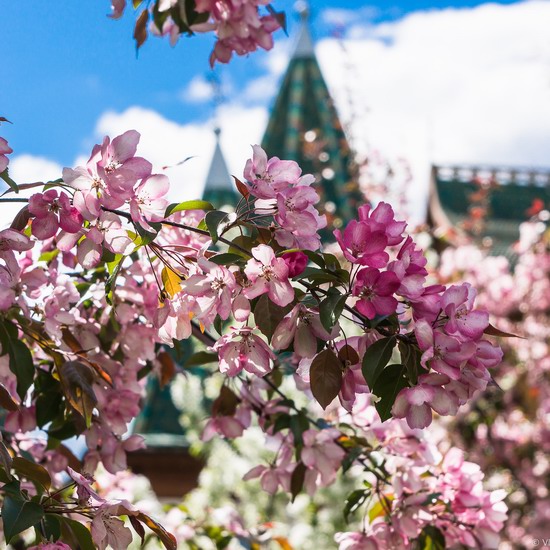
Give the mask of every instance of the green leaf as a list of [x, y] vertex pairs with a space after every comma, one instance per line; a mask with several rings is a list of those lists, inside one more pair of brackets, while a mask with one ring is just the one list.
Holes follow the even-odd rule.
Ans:
[[36, 418], [38, 427], [42, 427], [64, 412], [63, 411], [63, 400], [60, 391], [48, 391], [39, 394], [36, 400]]
[[39, 523], [44, 517], [44, 510], [38, 503], [14, 498], [9, 495], [5, 497], [1, 512], [3, 524], [4, 535], [8, 544], [10, 543], [14, 536], [31, 527]]
[[419, 550], [444, 550], [446, 547], [445, 538], [443, 534], [439, 529], [432, 525], [427, 525], [421, 532], [419, 537], [416, 542], [415, 548]]
[[105, 297], [108, 304], [111, 305], [113, 304], [113, 290], [116, 284], [116, 281], [121, 270], [124, 261], [127, 256], [121, 256], [116, 263], [112, 263], [108, 264], [110, 276], [105, 284]]
[[276, 328], [282, 320], [293, 308], [293, 303], [291, 303], [286, 306], [282, 307], [275, 304], [268, 298], [267, 294], [263, 294], [258, 300], [254, 309], [254, 316], [256, 324], [260, 330], [268, 339], [270, 342]]
[[18, 339], [17, 327], [6, 320], [4, 323], [0, 323], [0, 341], [2, 344], [2, 355], [9, 354], [9, 365], [10, 369], [15, 375], [17, 379], [17, 393], [23, 400], [33, 381], [35, 371], [32, 356], [30, 351], [24, 343], [24, 342]]
[[406, 368], [407, 372], [407, 376], [411, 384], [416, 386], [420, 369], [421, 372], [426, 372], [424, 368], [420, 365], [421, 353], [417, 347], [402, 341], [400, 341], [398, 345], [401, 357], [401, 362]]
[[235, 254], [231, 253], [222, 253], [216, 255], [209, 258], [210, 261], [218, 265], [230, 265], [241, 264], [243, 263], [243, 259], [242, 255]]
[[329, 405], [338, 394], [341, 388], [342, 382], [342, 365], [339, 359], [331, 349], [325, 349], [315, 356], [310, 368], [310, 384], [313, 395], [319, 403], [324, 409]]
[[354, 512], [363, 504], [371, 492], [367, 490], [360, 489], [354, 491], [348, 495], [345, 502], [345, 506], [343, 512], [345, 521], [348, 522], [350, 514]]
[[360, 447], [355, 447], [350, 449], [346, 454], [342, 463], [342, 472], [344, 473], [349, 470], [357, 458], [363, 453], [363, 449]]
[[[241, 256], [247, 260], [251, 258], [251, 253], [244, 252], [241, 248], [248, 251], [257, 245], [256, 241], [249, 236], [245, 235], [240, 235], [235, 238], [231, 241], [237, 246], [229, 246], [228, 252]], [[238, 245], [240, 248], [237, 248]]]
[[329, 273], [322, 269], [313, 268], [307, 267], [301, 274], [294, 279], [298, 280], [307, 279], [315, 283], [320, 283], [318, 284], [333, 282], [338, 283], [342, 282], [340, 278], [336, 274]]
[[62, 540], [68, 544], [74, 550], [96, 550], [96, 547], [92, 539], [89, 529], [84, 525], [78, 521], [61, 516], [59, 516], [61, 526]]
[[309, 430], [309, 424], [308, 420], [304, 415], [300, 413], [290, 417], [290, 429], [294, 437], [295, 442], [296, 446], [302, 443], [302, 436], [303, 432]]
[[273, 433], [277, 433], [282, 430], [290, 427], [290, 421], [291, 417], [288, 414], [284, 413], [280, 413], [282, 414], [278, 415], [276, 420], [273, 426]]
[[202, 200], [192, 200], [183, 202], [170, 204], [166, 209], [164, 216], [164, 218], [168, 218], [172, 214], [179, 211], [200, 210], [207, 211], [214, 210], [214, 206], [210, 202]]
[[301, 491], [303, 487], [305, 476], [307, 469], [304, 463], [300, 461], [295, 467], [291, 476], [291, 484], [290, 484], [292, 499], [292, 503], [296, 497]]
[[225, 212], [217, 210], [212, 210], [206, 213], [205, 220], [206, 226], [211, 236], [213, 243], [217, 242], [219, 237], [218, 233], [218, 229], [223, 220], [227, 218], [228, 214]]
[[0, 178], [6, 182], [7, 184], [11, 189], [13, 192], [18, 193], [19, 192], [19, 188], [15, 181], [11, 179], [10, 175], [9, 177], [9, 172], [7, 167], [3, 172], [0, 173]]
[[399, 392], [403, 389], [409, 386], [408, 382], [404, 376], [405, 368], [402, 364], [393, 364], [387, 366], [379, 375], [372, 389], [372, 393], [381, 399], [374, 404], [383, 422], [391, 417], [391, 409]]
[[335, 288], [329, 289], [327, 297], [319, 303], [319, 310], [320, 320], [325, 330], [330, 333], [335, 325], [336, 325], [345, 305], [347, 295], [343, 295]]
[[35, 482], [47, 490], [51, 487], [51, 478], [47, 470], [42, 466], [22, 457], [17, 456], [13, 458], [12, 466], [16, 473], [30, 481]]
[[395, 336], [388, 337], [378, 340], [368, 347], [364, 355], [362, 363], [362, 372], [369, 388], [373, 388], [380, 374], [391, 359], [392, 353], [397, 341]]
[[190, 356], [184, 364], [184, 368], [188, 368], [192, 366], [202, 366], [202, 365], [219, 361], [218, 354], [202, 351], [194, 354]]
[[57, 541], [61, 536], [61, 525], [59, 517], [57, 514], [53, 514], [47, 513], [43, 523], [46, 536], [47, 539]]
[[92, 386], [95, 378], [92, 369], [83, 363], [76, 361], [67, 361], [57, 369], [65, 396], [74, 410], [78, 412], [84, 419], [87, 427], [90, 427], [91, 423], [93, 410], [97, 401]]

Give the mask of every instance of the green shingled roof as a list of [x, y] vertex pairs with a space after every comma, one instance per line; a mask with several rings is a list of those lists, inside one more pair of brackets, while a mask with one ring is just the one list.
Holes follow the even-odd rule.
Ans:
[[268, 155], [297, 161], [305, 173], [313, 173], [317, 179], [316, 187], [321, 196], [321, 210], [325, 209], [330, 225], [340, 225], [355, 216], [357, 208], [363, 199], [358, 187], [351, 151], [328, 89], [315, 56], [306, 18], [304, 16], [294, 54], [290, 61], [272, 111], [262, 143]]
[[[150, 448], [161, 447], [179, 447], [183, 448], [188, 446], [184, 428], [180, 424], [179, 420], [182, 413], [173, 402], [171, 394], [171, 383], [161, 386], [157, 376], [149, 375], [143, 407], [132, 428], [132, 433], [143, 435], [147, 444]], [[193, 352], [193, 346], [191, 340], [185, 340], [180, 343], [180, 363], [184, 363]]]
[[[519, 239], [519, 225], [529, 218], [528, 211], [538, 199], [543, 202], [545, 209], [550, 208], [550, 171], [539, 170], [535, 171], [530, 170], [466, 167], [445, 167], [435, 166], [432, 170], [432, 196], [430, 202], [430, 220], [433, 225], [441, 225], [441, 213], [445, 216], [449, 225], [468, 234], [474, 241], [488, 248], [492, 255], [506, 255], [514, 262], [515, 256], [512, 245]], [[487, 210], [485, 220], [478, 231], [471, 231], [467, 224], [471, 209], [479, 205], [474, 199], [480, 189], [487, 189], [488, 193], [482, 205]]]

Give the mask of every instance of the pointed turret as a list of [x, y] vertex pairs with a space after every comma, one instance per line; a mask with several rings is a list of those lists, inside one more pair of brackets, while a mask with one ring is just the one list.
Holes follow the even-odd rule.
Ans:
[[316, 187], [321, 196], [321, 208], [327, 215], [329, 226], [339, 226], [355, 216], [357, 207], [363, 199], [358, 186], [356, 172], [350, 148], [316, 58], [309, 26], [309, 10], [304, 5], [300, 11], [301, 21], [295, 47], [272, 111], [262, 143], [268, 155], [297, 161], [305, 173], [313, 173], [317, 180]]
[[234, 184], [228, 170], [220, 145], [220, 137], [221, 131], [219, 128], [215, 128], [216, 143], [214, 152], [208, 173], [203, 194], [203, 199], [211, 203], [217, 208], [221, 208], [228, 205], [235, 207], [239, 199], [239, 195], [236, 191]]

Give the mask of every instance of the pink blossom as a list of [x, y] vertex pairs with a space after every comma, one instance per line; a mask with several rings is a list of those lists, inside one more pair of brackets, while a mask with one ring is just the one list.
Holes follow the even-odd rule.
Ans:
[[393, 271], [397, 276], [401, 283], [399, 288], [396, 292], [400, 295], [412, 300], [420, 298], [424, 291], [424, 284], [427, 273], [425, 266], [427, 261], [421, 250], [417, 249], [415, 243], [409, 235], [399, 251], [396, 260], [388, 264], [388, 271]]
[[0, 254], [7, 251], [13, 251], [20, 252], [30, 250], [35, 245], [28, 236], [14, 229], [8, 228], [0, 231]]
[[296, 251], [294, 252], [289, 252], [282, 254], [282, 258], [288, 266], [289, 272], [289, 278], [295, 277], [299, 275], [304, 271], [307, 266], [309, 260], [307, 256], [304, 252], [300, 251]]
[[140, 224], [146, 231], [155, 231], [147, 222], [156, 222], [164, 219], [164, 212], [169, 202], [165, 197], [169, 189], [170, 185], [168, 178], [163, 175], [151, 175], [140, 183], [136, 189], [135, 195], [130, 201], [130, 211], [133, 221]]
[[4, 429], [9, 432], [15, 433], [20, 432], [28, 432], [33, 430], [37, 427], [36, 420], [36, 408], [34, 405], [30, 407], [22, 407], [14, 411], [8, 412], [4, 422]]
[[399, 392], [392, 409], [392, 414], [397, 418], [406, 418], [408, 425], [412, 428], [423, 428], [428, 426], [432, 420], [432, 409], [441, 415], [453, 415], [457, 413], [459, 404], [458, 400], [455, 395], [447, 391], [442, 387], [451, 381], [447, 376], [434, 373], [419, 376], [418, 385], [413, 387], [404, 389]]
[[91, 523], [91, 532], [92, 538], [99, 550], [105, 550], [108, 545], [115, 550], [126, 550], [132, 541], [132, 534], [130, 530], [124, 526], [124, 522], [112, 514], [112, 505], [103, 504], [94, 517]]
[[114, 19], [117, 19], [121, 17], [123, 13], [126, 6], [126, 0], [111, 0], [112, 9], [113, 11], [110, 17]]
[[317, 352], [317, 338], [326, 341], [337, 336], [340, 330], [339, 326], [334, 327], [332, 334], [328, 333], [321, 324], [318, 313], [306, 307], [301, 304], [297, 304], [292, 310], [278, 325], [273, 334], [271, 343], [274, 349], [279, 350], [283, 350], [288, 348], [293, 343], [294, 353], [300, 357], [313, 357]]
[[468, 339], [479, 339], [489, 324], [489, 317], [487, 311], [473, 310], [473, 303], [477, 292], [467, 283], [451, 286], [441, 295], [441, 307], [448, 318], [445, 329], [449, 334], [458, 335]]
[[239, 329], [235, 329], [230, 333], [220, 338], [214, 345], [212, 349], [218, 353], [219, 359], [219, 368], [222, 373], [231, 376], [235, 376], [240, 373], [243, 369], [252, 374], [263, 376], [272, 370], [271, 362], [276, 357], [267, 344], [259, 337], [252, 333], [253, 329], [249, 327], [244, 327]]
[[389, 246], [394, 246], [400, 243], [403, 239], [403, 232], [407, 224], [403, 221], [397, 222], [392, 207], [387, 203], [381, 201], [371, 213], [371, 204], [362, 205], [358, 210], [360, 222], [367, 222], [373, 231], [383, 231], [386, 235]]
[[197, 317], [207, 326], [211, 325], [217, 314], [223, 320], [227, 319], [231, 313], [232, 309], [232, 296], [237, 287], [234, 275], [226, 267], [218, 265], [200, 256], [198, 260], [198, 264], [204, 274], [199, 274], [193, 275], [186, 280], [182, 282], [181, 287], [183, 292], [195, 297], [197, 303], [200, 311]]
[[365, 268], [358, 271], [353, 287], [353, 295], [359, 298], [355, 306], [357, 310], [368, 318], [373, 319], [378, 315], [389, 315], [397, 310], [397, 300], [393, 295], [399, 287], [400, 283], [396, 275], [392, 271], [381, 272], [374, 268]]
[[77, 485], [77, 492], [80, 503], [88, 503], [90, 499], [94, 499], [96, 502], [101, 503], [105, 501], [102, 497], [100, 497], [97, 493], [90, 485], [95, 481], [91, 475], [82, 474], [74, 470], [70, 467], [67, 467], [67, 472], [71, 478]]
[[120, 190], [128, 189], [127, 181], [143, 179], [150, 176], [152, 166], [150, 162], [140, 157], [135, 157], [137, 146], [140, 140], [140, 134], [135, 130], [129, 130], [110, 141], [109, 137], [104, 138], [101, 148], [101, 159], [97, 165], [102, 168], [109, 184]]
[[338, 546], [338, 550], [378, 550], [378, 546], [374, 538], [366, 535], [365, 533], [355, 532], [337, 532], [334, 539]]
[[336, 440], [341, 435], [339, 431], [335, 429], [325, 429], [321, 430], [313, 429], [308, 429], [302, 435], [304, 445], [301, 456], [303, 462], [313, 475], [306, 476], [306, 488], [309, 494], [313, 494], [318, 486], [327, 486], [334, 482], [335, 478], [345, 454], [344, 449], [337, 445]]
[[163, 307], [158, 308], [155, 320], [155, 324], [159, 329], [159, 337], [161, 341], [169, 345], [173, 345], [173, 340], [181, 340], [189, 338], [192, 332], [191, 319], [194, 315], [195, 303], [195, 299], [179, 291], [171, 300], [165, 300]]
[[457, 339], [444, 333], [439, 329], [433, 329], [427, 321], [421, 319], [416, 322], [415, 329], [415, 333], [419, 347], [423, 353], [421, 359], [421, 365], [427, 368], [431, 368], [437, 372], [447, 375], [451, 380], [457, 380], [460, 378], [461, 368], [472, 356], [476, 349], [476, 345], [472, 342], [461, 342]]
[[0, 137], [0, 173], [4, 172], [8, 166], [9, 160], [6, 155], [12, 153], [13, 151], [11, 147], [9, 147], [8, 142], [4, 138]]
[[347, 225], [343, 232], [338, 229], [333, 232], [344, 255], [348, 261], [377, 268], [383, 268], [388, 262], [389, 256], [385, 249], [389, 243], [385, 231], [373, 230], [371, 226], [365, 222], [359, 222], [355, 220], [351, 220]]
[[270, 300], [282, 307], [288, 305], [294, 298], [294, 290], [288, 279], [289, 275], [289, 269], [284, 259], [275, 257], [275, 253], [271, 247], [261, 244], [251, 250], [253, 258], [248, 261], [245, 268], [245, 273], [252, 285], [244, 288], [243, 293], [248, 299], [252, 299], [262, 294], [267, 293]]
[[268, 160], [265, 152], [259, 145], [253, 145], [253, 158], [247, 161], [244, 171], [244, 177], [248, 182], [248, 187], [251, 194], [256, 197], [262, 199], [274, 199], [276, 195], [289, 187], [298, 183], [300, 179], [301, 170], [297, 163], [293, 161], [280, 160], [277, 156]]
[[34, 217], [31, 228], [32, 234], [39, 239], [44, 240], [54, 236], [60, 228], [69, 233], [77, 233], [81, 228], [83, 223], [83, 219], [81, 215], [75, 207], [71, 205], [68, 195], [61, 191], [58, 197], [58, 193], [55, 189], [51, 189], [43, 193], [38, 193], [31, 196], [29, 200], [29, 211]]
[[277, 193], [277, 212], [275, 216], [275, 221], [280, 225], [282, 229], [293, 235], [295, 239], [298, 239], [315, 237], [319, 229], [326, 227], [326, 217], [320, 215], [314, 205], [319, 201], [319, 197], [314, 188], [300, 184]]

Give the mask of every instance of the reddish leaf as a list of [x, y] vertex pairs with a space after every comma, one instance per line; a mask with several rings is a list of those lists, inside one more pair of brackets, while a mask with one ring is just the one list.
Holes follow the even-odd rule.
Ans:
[[174, 536], [158, 523], [154, 520], [145, 514], [141, 512], [135, 516], [150, 529], [154, 532], [161, 541], [167, 550], [177, 550], [177, 542]]
[[0, 117], [0, 123], [4, 122], [8, 122], [8, 123], [12, 124], [12, 122], [8, 120], [8, 119], [4, 117]]
[[161, 370], [160, 383], [161, 387], [162, 387], [169, 383], [174, 377], [177, 371], [176, 365], [172, 357], [168, 352], [162, 351], [157, 356], [161, 366]]
[[329, 405], [338, 394], [341, 388], [342, 382], [342, 375], [341, 362], [331, 349], [325, 349], [314, 358], [310, 368], [310, 384], [313, 395], [319, 403], [324, 409]]
[[60, 444], [55, 450], [60, 454], [66, 458], [70, 467], [79, 472], [82, 466], [82, 462], [74, 455], [72, 451], [65, 446], [66, 445]]
[[512, 337], [525, 339], [524, 337], [503, 331], [497, 328], [490, 324], [489, 325], [485, 330], [484, 333], [491, 336], [506, 337]]
[[302, 490], [305, 478], [305, 474], [307, 469], [303, 462], [300, 461], [296, 466], [293, 471], [291, 478], [291, 487], [292, 501], [294, 501], [296, 497]]
[[16, 215], [11, 223], [10, 228], [20, 231], [23, 231], [26, 227], [31, 216], [28, 209], [28, 205], [25, 205]]
[[142, 11], [142, 12], [136, 22], [133, 37], [136, 41], [136, 49], [138, 50], [143, 44], [147, 38], [147, 24], [149, 17], [149, 13], [147, 9]]
[[353, 347], [349, 345], [344, 345], [339, 351], [338, 356], [340, 360], [344, 363], [349, 362], [350, 365], [354, 365], [358, 363], [360, 359], [358, 353]]
[[212, 408], [212, 416], [234, 416], [237, 407], [240, 401], [237, 395], [230, 389], [226, 386], [222, 386], [219, 396], [214, 402]]
[[15, 411], [19, 409], [18, 404], [14, 401], [9, 392], [4, 386], [0, 384], [0, 406], [7, 410], [11, 411]]
[[131, 515], [130, 514], [129, 519], [131, 524], [138, 535], [140, 537], [142, 545], [143, 545], [145, 536], [145, 531], [142, 524], [140, 522], [137, 518]]
[[248, 189], [246, 185], [235, 176], [231, 176], [234, 178], [237, 189], [242, 196], [246, 199], [248, 198], [250, 194]]
[[16, 473], [32, 482], [36, 482], [47, 490], [51, 487], [51, 478], [47, 470], [42, 466], [22, 457], [17, 456], [13, 458], [12, 465], [13, 468]]

